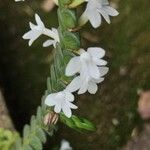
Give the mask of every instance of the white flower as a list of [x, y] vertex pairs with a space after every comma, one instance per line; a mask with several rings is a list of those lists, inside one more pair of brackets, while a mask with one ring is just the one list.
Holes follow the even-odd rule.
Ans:
[[71, 147], [69, 142], [65, 140], [63, 140], [62, 139], [61, 144], [60, 150], [72, 150], [72, 147]]
[[108, 67], [99, 67], [99, 70], [101, 74], [101, 77], [100, 78], [96, 80], [87, 76], [85, 80], [82, 76], [78, 76], [73, 79], [71, 83], [67, 86], [67, 90], [71, 92], [75, 92], [75, 91], [79, 90], [78, 93], [78, 94], [82, 94], [86, 92], [87, 91], [91, 94], [95, 94], [97, 92], [98, 88], [97, 84], [102, 83], [100, 82], [104, 81], [104, 77], [103, 76], [109, 71]]
[[43, 43], [43, 47], [47, 47], [53, 45], [56, 49], [56, 45], [59, 41], [60, 43], [59, 37], [58, 30], [54, 28], [52, 28], [51, 33], [51, 38], [52, 36], [54, 40], [48, 40]]
[[98, 88], [96, 84], [101, 82], [105, 79], [104, 78], [103, 76], [109, 71], [108, 67], [104, 67], [107, 63], [105, 60], [101, 59], [105, 54], [105, 51], [101, 48], [96, 48], [98, 47], [92, 48], [92, 47], [87, 49], [87, 53], [84, 49], [80, 50], [80, 56], [76, 56], [71, 59], [68, 64], [66, 68], [66, 73], [65, 71], [66, 76], [72, 76], [78, 73], [80, 74], [79, 76], [75, 77], [72, 81], [67, 87], [66, 89], [71, 92], [78, 90], [78, 94], [82, 94], [86, 92], [87, 91], [92, 94], [95, 94]]
[[88, 20], [89, 20], [93, 27], [96, 28], [100, 26], [102, 21], [101, 15], [102, 16], [103, 16], [106, 21], [110, 24], [110, 17], [108, 16], [117, 16], [119, 14], [118, 11], [113, 8], [109, 6], [109, 4], [108, 0], [84, 0], [88, 2], [87, 5], [86, 9], [82, 15], [79, 22], [80, 22], [81, 25], [85, 24]]
[[54, 40], [48, 40], [42, 45], [45, 47], [52, 45], [55, 47], [56, 47], [56, 43], [59, 42], [59, 38], [57, 29], [53, 28], [52, 29], [52, 30], [45, 28], [45, 26], [40, 17], [36, 14], [35, 13], [35, 18], [37, 25], [35, 25], [32, 23], [31, 22], [29, 23], [31, 30], [29, 31], [23, 35], [23, 39], [29, 39], [29, 46], [31, 46], [33, 42], [43, 34], [48, 36], [52, 38]]
[[49, 106], [54, 106], [54, 110], [56, 113], [60, 113], [62, 110], [63, 112], [69, 119], [72, 115], [72, 113], [71, 109], [75, 109], [79, 108], [75, 105], [71, 103], [74, 101], [74, 95], [68, 91], [66, 90], [56, 93], [53, 93], [47, 96], [45, 100], [45, 104]]

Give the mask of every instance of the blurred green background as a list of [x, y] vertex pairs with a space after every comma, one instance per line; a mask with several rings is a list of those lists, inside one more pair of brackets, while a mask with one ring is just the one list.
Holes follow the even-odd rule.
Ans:
[[[137, 107], [138, 97], [137, 92], [139, 89], [150, 90], [150, 12], [149, 10], [150, 0], [115, 0], [110, 3], [115, 6], [121, 14], [118, 17], [112, 18], [112, 22], [109, 26], [104, 20], [101, 27], [96, 30], [91, 28], [90, 24], [88, 24], [81, 30], [82, 40], [82, 46], [86, 48], [90, 46], [100, 46], [106, 50], [106, 59], [108, 60], [110, 69], [105, 81], [100, 85], [99, 90], [94, 96], [88, 94], [77, 97], [77, 104], [80, 108], [75, 113], [81, 116], [88, 118], [95, 123], [97, 127], [97, 131], [93, 133], [78, 133], [61, 124], [57, 133], [52, 139], [48, 139], [47, 148], [44, 149], [52, 150], [52, 147], [60, 143], [61, 139], [65, 139], [69, 140], [73, 148], [79, 150], [116, 150], [123, 146], [127, 141], [130, 138], [133, 128], [142, 124], [137, 112]], [[56, 7], [50, 12], [44, 10], [42, 6], [44, 0], [28, 0], [25, 2], [16, 3], [13, 1], [6, 0], [4, 1], [0, 1], [0, 86], [3, 90], [10, 113], [17, 130], [21, 132], [24, 124], [29, 122], [31, 115], [35, 113], [37, 107], [40, 103], [42, 94], [46, 88], [46, 78], [49, 74], [49, 65], [51, 61], [52, 48], [43, 48], [42, 43], [46, 38], [42, 37], [35, 42], [32, 47], [28, 47], [27, 42], [22, 39], [22, 35], [29, 30], [28, 22], [30, 21], [34, 22], [34, 14], [38, 13], [47, 27], [54, 27], [58, 26], [57, 18]], [[78, 10], [82, 11], [82, 6]]]

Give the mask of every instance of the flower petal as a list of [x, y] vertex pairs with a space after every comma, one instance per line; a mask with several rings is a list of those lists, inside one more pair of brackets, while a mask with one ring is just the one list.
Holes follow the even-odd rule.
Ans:
[[95, 64], [99, 66], [103, 66], [107, 65], [107, 61], [101, 59], [95, 58], [93, 60]]
[[71, 93], [67, 91], [65, 91], [65, 100], [69, 102], [73, 102], [74, 100], [74, 95]]
[[60, 113], [62, 108], [61, 107], [61, 103], [57, 103], [54, 108], [54, 110], [56, 113]]
[[100, 76], [102, 77], [103, 76], [107, 74], [109, 70], [109, 68], [107, 67], [99, 67]]
[[100, 83], [104, 81], [104, 78], [102, 77], [96, 80], [93, 80], [93, 82], [98, 83]]
[[32, 39], [34, 36], [33, 31], [31, 30], [29, 31], [22, 36], [23, 39]]
[[80, 76], [77, 77], [76, 76], [66, 88], [68, 91], [73, 92], [77, 91], [81, 86], [81, 83]]
[[79, 26], [81, 26], [85, 25], [88, 21], [89, 20], [87, 16], [86, 12], [85, 10], [79, 19], [79, 24], [78, 22]]
[[34, 30], [31, 30], [29, 31], [28, 32], [24, 34], [22, 38], [25, 39], [30, 39], [29, 44], [30, 47], [34, 41], [41, 35], [41, 33], [33, 31]]
[[98, 11], [94, 10], [88, 10], [87, 8], [86, 13], [86, 14], [90, 22], [94, 28], [96, 28], [100, 26], [101, 24], [101, 17]]
[[103, 5], [109, 5], [109, 4], [108, 0], [101, 0]]
[[43, 43], [43, 47], [47, 47], [53, 45], [54, 44], [54, 40], [48, 40]]
[[35, 14], [35, 19], [37, 23], [38, 26], [44, 27], [44, 25], [41, 19], [38, 14]]
[[76, 56], [77, 57], [73, 57], [69, 62], [67, 65], [65, 73], [66, 76], [72, 76], [76, 74], [79, 70], [80, 66], [80, 57]]
[[107, 15], [113, 16], [117, 16], [119, 13], [117, 10], [109, 6], [104, 6], [103, 9], [109, 14]]
[[62, 108], [62, 110], [67, 117], [70, 118], [72, 116], [72, 112], [70, 108], [69, 109], [69, 105], [68, 107], [65, 103]]
[[99, 11], [104, 18], [107, 22], [109, 24], [110, 24], [110, 20], [109, 16], [106, 11], [102, 8], [103, 9], [99, 9]]
[[72, 109], [77, 109], [78, 107], [70, 102], [65, 103], [68, 105], [66, 106], [68, 106]]
[[90, 76], [95, 79], [98, 79], [100, 77], [100, 73], [98, 67], [97, 68], [96, 64], [92, 63], [91, 62], [88, 66]]
[[31, 22], [29, 22], [29, 27], [30, 25], [31, 30], [34, 30], [36, 26], [37, 25], [35, 25]]
[[68, 106], [72, 109], [76, 109], [79, 108], [75, 105], [69, 102], [68, 101]]
[[78, 94], [82, 94], [86, 92], [88, 88], [88, 82], [82, 82], [81, 85], [80, 90], [79, 88]]
[[91, 56], [95, 58], [95, 57], [100, 58], [104, 57], [105, 54], [105, 50], [101, 48], [97, 47], [91, 47], [87, 49], [87, 51]]
[[45, 100], [45, 104], [49, 106], [53, 106], [56, 105], [56, 100], [55, 99], [56, 93], [55, 93], [48, 95]]
[[94, 82], [89, 82], [88, 88], [88, 92], [91, 94], [95, 94], [97, 92], [98, 88], [97, 84]]

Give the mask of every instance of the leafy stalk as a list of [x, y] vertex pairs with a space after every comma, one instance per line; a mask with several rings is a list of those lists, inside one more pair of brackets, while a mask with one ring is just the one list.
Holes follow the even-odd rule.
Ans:
[[[58, 16], [59, 26], [58, 30], [59, 30], [60, 43], [57, 44], [54, 55], [54, 59], [53, 63], [50, 68], [50, 75], [47, 79], [47, 89], [42, 99], [42, 104], [38, 107], [36, 115], [31, 117], [31, 120], [29, 125], [25, 125], [23, 131], [23, 137], [21, 138], [19, 137], [16, 141], [13, 150], [42, 150], [42, 144], [46, 142], [46, 133], [47, 133], [52, 136], [54, 132], [56, 129], [56, 125], [49, 125], [47, 126], [43, 124], [45, 114], [53, 112], [52, 111], [52, 110], [48, 108], [44, 105], [44, 101], [47, 95], [54, 92], [58, 92], [64, 89], [66, 85], [70, 82], [70, 78], [65, 77], [65, 71], [66, 65], [72, 56], [79, 50], [80, 46], [80, 40], [79, 33], [75, 32], [71, 32], [72, 29], [76, 28], [78, 23], [75, 9], [70, 9], [69, 5], [74, 1], [71, 0], [59, 0]], [[61, 112], [60, 117], [60, 121], [67, 125], [68, 126], [75, 129], [79, 131], [84, 130], [92, 131], [96, 129], [95, 128], [92, 123], [85, 119], [76, 117], [77, 116], [73, 116], [69, 119], [62, 114]]]

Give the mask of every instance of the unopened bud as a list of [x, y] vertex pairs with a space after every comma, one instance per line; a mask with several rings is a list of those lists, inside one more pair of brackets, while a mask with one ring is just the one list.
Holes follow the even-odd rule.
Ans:
[[59, 117], [58, 114], [57, 114], [53, 112], [50, 112], [46, 114], [44, 118], [44, 124], [47, 125], [55, 125], [57, 122]]

